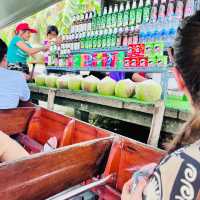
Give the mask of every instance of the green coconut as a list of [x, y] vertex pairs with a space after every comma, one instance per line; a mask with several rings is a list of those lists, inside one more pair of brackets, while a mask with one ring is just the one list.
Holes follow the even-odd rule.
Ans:
[[68, 82], [68, 88], [71, 90], [81, 90], [81, 85], [82, 77], [79, 75], [74, 76], [76, 75], [69, 77]]
[[56, 88], [56, 84], [57, 80], [58, 77], [54, 75], [48, 75], [50, 76], [46, 76], [45, 81], [46, 86], [47, 86], [51, 88]]
[[86, 91], [87, 92], [96, 92], [97, 90], [97, 86], [100, 81], [99, 79], [92, 75], [90, 76], [89, 76], [83, 79], [81, 83], [81, 86], [82, 90]]
[[62, 76], [58, 78], [56, 82], [56, 84], [57, 88], [62, 89], [68, 89], [68, 77], [66, 76]]
[[35, 82], [37, 86], [45, 86], [45, 82], [46, 76], [45, 74], [40, 74], [35, 77]]
[[134, 82], [129, 79], [124, 79], [126, 80], [121, 80], [118, 82], [117, 83], [115, 89], [115, 96], [124, 98], [128, 98], [133, 96], [135, 92], [135, 86]]
[[112, 96], [116, 93], [115, 92], [116, 81], [112, 79], [109, 77], [105, 77], [105, 78], [101, 80], [97, 86], [98, 93], [102, 95], [108, 96]]
[[140, 83], [138, 83], [136, 84], [135, 93], [136, 93], [135, 97], [140, 100], [143, 101], [150, 102], [154, 102], [160, 99], [161, 97], [162, 92], [162, 88], [160, 84], [152, 80], [147, 80]]

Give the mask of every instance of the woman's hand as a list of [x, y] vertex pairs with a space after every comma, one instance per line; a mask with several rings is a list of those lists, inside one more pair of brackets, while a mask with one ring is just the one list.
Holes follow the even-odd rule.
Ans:
[[131, 179], [125, 184], [123, 189], [121, 199], [124, 200], [142, 200], [142, 194], [145, 187], [149, 178], [153, 173], [155, 168], [158, 165], [155, 163], [151, 163], [142, 167], [135, 167], [129, 170], [131, 171], [135, 171], [135, 173]]
[[41, 52], [42, 51], [44, 52], [49, 51], [50, 47], [49, 46], [45, 46], [41, 48]]
[[142, 194], [144, 189], [147, 182], [146, 178], [142, 177], [144, 178], [141, 178], [137, 185], [138, 186], [134, 189], [132, 189], [133, 184], [132, 179], [131, 179], [124, 185], [121, 197], [122, 200], [142, 200]]

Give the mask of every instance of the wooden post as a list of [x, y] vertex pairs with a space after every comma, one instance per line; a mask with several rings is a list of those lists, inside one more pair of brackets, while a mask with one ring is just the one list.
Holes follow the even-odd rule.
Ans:
[[55, 101], [56, 90], [52, 89], [49, 89], [48, 94], [47, 108], [50, 110], [54, 110], [54, 99]]
[[155, 108], [154, 109], [152, 121], [151, 128], [149, 136], [147, 143], [153, 146], [157, 147], [158, 145], [160, 134], [161, 130], [164, 117], [165, 108], [165, 104], [163, 100], [158, 101], [155, 105]]

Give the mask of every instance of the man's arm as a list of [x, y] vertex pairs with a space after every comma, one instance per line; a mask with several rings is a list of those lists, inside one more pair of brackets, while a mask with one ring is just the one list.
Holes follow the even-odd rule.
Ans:
[[30, 90], [23, 74], [19, 74], [21, 75], [20, 82], [20, 87], [19, 85], [20, 89], [21, 93], [20, 92], [20, 97], [19, 97], [21, 101], [28, 101], [30, 98]]

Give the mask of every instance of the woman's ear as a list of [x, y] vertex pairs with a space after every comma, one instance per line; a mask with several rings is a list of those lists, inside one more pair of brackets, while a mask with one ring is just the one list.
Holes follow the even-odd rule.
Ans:
[[181, 91], [184, 91], [186, 88], [186, 86], [181, 74], [180, 73], [175, 66], [172, 70], [178, 85], [178, 86]]

